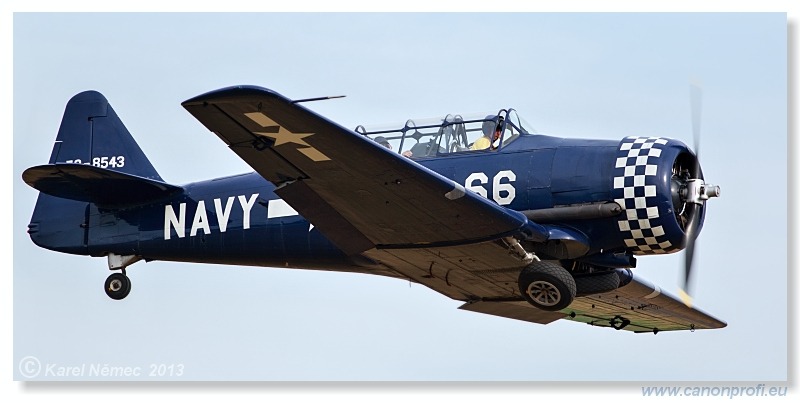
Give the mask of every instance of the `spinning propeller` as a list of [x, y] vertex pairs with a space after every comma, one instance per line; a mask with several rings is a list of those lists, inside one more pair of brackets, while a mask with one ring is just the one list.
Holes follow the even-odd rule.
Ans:
[[673, 167], [673, 173], [671, 185], [672, 191], [673, 205], [676, 209], [675, 213], [686, 235], [687, 243], [685, 250], [684, 273], [683, 283], [680, 292], [680, 297], [687, 306], [691, 306], [691, 298], [689, 292], [690, 279], [696, 240], [704, 212], [706, 199], [720, 196], [720, 186], [705, 184], [699, 162], [700, 136], [702, 105], [702, 91], [698, 85], [692, 84], [690, 88], [690, 94], [692, 129], [695, 156], [686, 155], [677, 159]]

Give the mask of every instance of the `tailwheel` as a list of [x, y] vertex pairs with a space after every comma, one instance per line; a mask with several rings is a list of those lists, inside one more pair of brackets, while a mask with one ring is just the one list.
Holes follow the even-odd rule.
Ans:
[[130, 293], [131, 287], [131, 281], [124, 273], [113, 273], [105, 280], [105, 293], [111, 298], [115, 300], [120, 300], [126, 297]]
[[557, 311], [565, 308], [571, 304], [576, 295], [576, 283], [571, 274], [559, 264], [547, 261], [537, 261], [524, 268], [521, 272], [519, 278], [519, 286], [521, 294], [529, 303], [538, 308], [547, 311]]

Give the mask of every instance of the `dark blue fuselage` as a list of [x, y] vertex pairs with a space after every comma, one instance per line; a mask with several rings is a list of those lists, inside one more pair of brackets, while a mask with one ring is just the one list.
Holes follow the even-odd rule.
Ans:
[[[370, 265], [366, 259], [346, 256], [307, 221], [276, 196], [273, 185], [255, 172], [185, 185], [181, 194], [173, 198], [121, 209], [105, 209], [92, 204], [41, 195], [39, 204], [74, 217], [65, 225], [37, 219], [42, 213], [38, 204], [31, 225], [31, 237], [38, 245], [63, 252], [101, 256], [109, 254], [140, 256], [147, 260], [159, 260], [337, 270], [344, 270], [355, 265]], [[613, 201], [616, 161], [620, 154], [620, 141], [566, 139], [539, 135], [524, 135], [501, 150], [457, 153], [417, 160], [420, 164], [508, 208], [519, 211], [547, 209]], [[603, 251], [622, 252], [629, 249], [620, 230], [619, 217], [558, 222], [556, 226], [583, 234], [590, 243], [589, 255]], [[662, 179], [658, 179], [659, 203], [669, 203], [669, 180], [670, 168], [678, 154], [688, 151], [682, 143], [672, 141], [661, 157]], [[667, 205], [661, 213], [666, 218], [672, 211]]]

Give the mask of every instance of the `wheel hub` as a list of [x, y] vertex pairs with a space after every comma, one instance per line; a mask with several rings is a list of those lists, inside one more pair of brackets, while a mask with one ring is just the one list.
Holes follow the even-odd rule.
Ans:
[[557, 287], [548, 282], [539, 280], [540, 281], [535, 281], [530, 284], [527, 289], [527, 293], [531, 299], [544, 306], [553, 306], [559, 303], [561, 299], [561, 294]]
[[115, 279], [111, 281], [109, 285], [109, 289], [114, 292], [116, 292], [122, 289], [122, 282], [119, 280]]

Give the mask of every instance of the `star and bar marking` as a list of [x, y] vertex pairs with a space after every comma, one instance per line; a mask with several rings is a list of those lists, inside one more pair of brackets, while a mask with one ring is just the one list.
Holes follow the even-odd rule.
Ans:
[[264, 137], [269, 137], [275, 141], [274, 146], [279, 146], [284, 144], [293, 143], [305, 148], [296, 148], [304, 155], [315, 162], [328, 161], [331, 159], [320, 151], [306, 143], [304, 139], [316, 133], [295, 133], [288, 130], [261, 112], [251, 112], [243, 114], [247, 117], [264, 128], [278, 127], [278, 133], [260, 132], [253, 133]]

